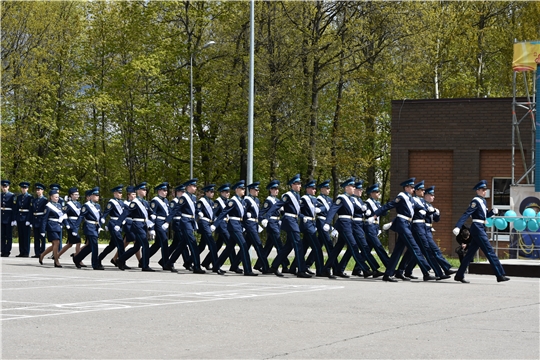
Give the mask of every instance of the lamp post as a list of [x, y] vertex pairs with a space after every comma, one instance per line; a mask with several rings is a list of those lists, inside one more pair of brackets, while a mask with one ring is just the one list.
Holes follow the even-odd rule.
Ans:
[[[194, 178], [193, 177], [193, 59], [196, 52], [192, 52], [190, 58], [190, 179]], [[201, 48], [204, 49], [208, 47], [215, 44], [215, 41], [209, 41]]]

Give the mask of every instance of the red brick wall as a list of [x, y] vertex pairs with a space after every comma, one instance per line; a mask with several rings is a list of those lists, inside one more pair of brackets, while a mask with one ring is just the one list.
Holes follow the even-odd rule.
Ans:
[[441, 220], [434, 225], [435, 232], [433, 234], [434, 239], [439, 245], [443, 252], [448, 252], [455, 248], [451, 237], [445, 235], [450, 234], [453, 228], [452, 219], [450, 215], [452, 210], [452, 190], [453, 151], [443, 150], [411, 150], [409, 153], [409, 177], [416, 177], [416, 182], [424, 180], [426, 188], [435, 184], [435, 199], [433, 206], [439, 209], [441, 213]]

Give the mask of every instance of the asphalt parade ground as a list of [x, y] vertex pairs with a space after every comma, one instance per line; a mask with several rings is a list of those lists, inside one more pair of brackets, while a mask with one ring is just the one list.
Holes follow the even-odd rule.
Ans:
[[[63, 268], [54, 268], [52, 260], [46, 259], [43, 267], [34, 258], [2, 258], [2, 359], [355, 359], [364, 358], [407, 359], [536, 359], [540, 358], [539, 313], [539, 279], [512, 277], [510, 282], [498, 283], [493, 275], [466, 275], [471, 284], [463, 284], [450, 280], [431, 282], [416, 280], [410, 282], [386, 283], [379, 279], [354, 278], [333, 280], [325, 278], [299, 279], [288, 274], [283, 278], [267, 275], [246, 277], [228, 272], [224, 277], [213, 273], [198, 275], [182, 270], [177, 274], [158, 270], [154, 273], [145, 273], [138, 270], [120, 271], [104, 260], [105, 271], [93, 271], [90, 267], [77, 270], [66, 253], [62, 258]], [[127, 265], [136, 267], [136, 260], [130, 260]], [[152, 261], [155, 270], [159, 267]]]

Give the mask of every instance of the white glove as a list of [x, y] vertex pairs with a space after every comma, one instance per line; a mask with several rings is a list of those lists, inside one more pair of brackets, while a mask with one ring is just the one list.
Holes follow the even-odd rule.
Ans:
[[45, 233], [40, 233], [41, 237], [45, 237]]
[[77, 232], [72, 232], [72, 236], [76, 236], [75, 237], [78, 235]]
[[374, 218], [373, 217], [369, 217], [367, 220], [367, 221], [369, 224], [373, 224], [374, 220]]
[[242, 232], [245, 232], [245, 228], [243, 226], [242, 228]]
[[25, 225], [28, 226], [30, 226], [30, 222], [28, 221], [26, 221]]
[[155, 239], [155, 232], [154, 230], [150, 230], [149, 233], [151, 239]]
[[99, 229], [98, 227], [98, 234], [103, 231], [104, 231], [104, 229], [100, 227]]
[[434, 212], [435, 211], [433, 207], [431, 206], [430, 206], [427, 208], [429, 212]]
[[216, 228], [214, 225], [212, 225], [210, 226], [211, 232], [215, 232]]
[[119, 232], [121, 228], [119, 227], [121, 226], [116, 225], [115, 227], [114, 225], [114, 230], [118, 232], [118, 230]]
[[367, 206], [366, 205], [362, 205], [361, 208], [361, 209], [364, 213], [367, 209]]
[[166, 222], [161, 226], [163, 230], [167, 230], [169, 227], [169, 223], [166, 223]]
[[460, 232], [460, 228], [459, 227], [455, 227], [452, 232], [454, 232], [452, 233], [456, 236], [458, 236]]
[[492, 210], [493, 214], [497, 215], [499, 212], [498, 208], [493, 208]]
[[369, 216], [373, 213], [370, 212], [372, 211], [368, 209], [364, 212], [365, 216]]
[[282, 225], [282, 221], [280, 219], [278, 222], [279, 227], [280, 226]]
[[266, 228], [268, 223], [268, 220], [267, 219], [263, 219], [261, 222], [262, 226]]
[[11, 226], [17, 226], [17, 222], [16, 221], [12, 221], [11, 224]]
[[422, 215], [426, 215], [426, 211], [424, 210], [419, 210], [419, 213]]
[[33, 228], [33, 226], [34, 225], [30, 224], [30, 228]]
[[321, 209], [317, 207], [316, 206], [315, 211], [317, 214], [321, 212]]
[[336, 229], [333, 229], [331, 233], [331, 236], [335, 238], [336, 237], [340, 234], [339, 233]]
[[324, 224], [323, 229], [323, 230], [327, 232], [328, 231], [330, 230], [330, 225], [328, 224]]
[[308, 221], [306, 217], [304, 217], [303, 220], [304, 223], [308, 223], [306, 222]]
[[66, 229], [70, 229], [71, 228], [69, 224], [66, 224]]
[[440, 215], [440, 213], [439, 209], [435, 208], [435, 211], [436, 215]]
[[382, 232], [380, 229], [377, 234], [377, 236], [381, 236], [380, 235]]
[[105, 219], [103, 218], [100, 219], [101, 224], [104, 224], [105, 223]]
[[202, 218], [203, 216], [204, 218], [204, 213], [202, 212], [198, 212], [198, 216]]
[[246, 213], [247, 218], [251, 218], [251, 213], [249, 212]]
[[390, 222], [385, 224], [384, 224], [382, 228], [384, 229], [382, 230], [389, 230], [391, 228], [392, 224], [392, 222]]
[[262, 228], [259, 224], [258, 227], [258, 233], [260, 233], [264, 230], [263, 227]]
[[154, 214], [153, 214], [150, 216], [152, 220], [155, 220], [157, 216]]
[[122, 223], [122, 225], [125, 225], [126, 224], [126, 220], [125, 219]]

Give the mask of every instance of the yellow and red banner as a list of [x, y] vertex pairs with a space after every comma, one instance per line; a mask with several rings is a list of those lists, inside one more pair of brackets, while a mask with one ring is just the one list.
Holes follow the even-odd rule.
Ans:
[[538, 64], [540, 64], [540, 41], [529, 41], [525, 42], [520, 42], [514, 43], [513, 52], [513, 61], [512, 63], [513, 71], [533, 71], [537, 69]]

